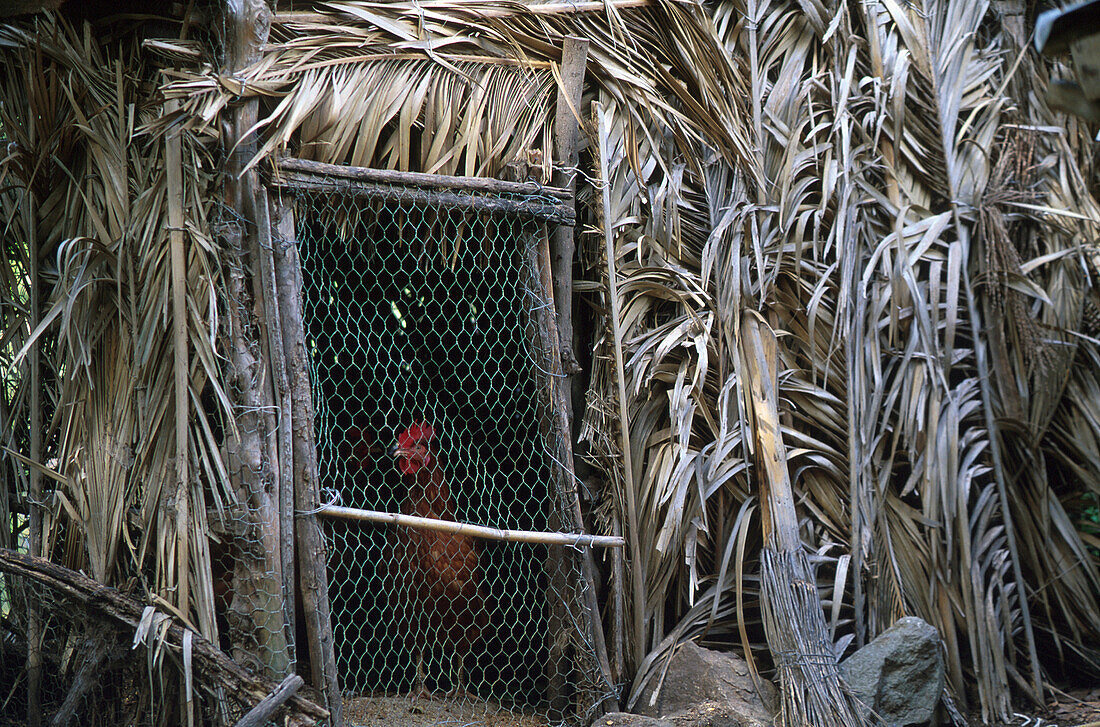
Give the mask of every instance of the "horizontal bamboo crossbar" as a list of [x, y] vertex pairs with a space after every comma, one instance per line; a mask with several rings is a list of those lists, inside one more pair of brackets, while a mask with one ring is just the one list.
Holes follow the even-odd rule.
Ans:
[[492, 528], [475, 524], [447, 521], [395, 513], [366, 510], [329, 505], [324, 505], [316, 510], [317, 514], [331, 518], [391, 524], [425, 530], [465, 535], [489, 540], [580, 547], [598, 547], [619, 548], [625, 546], [624, 538], [616, 536], [603, 536], [573, 533], [511, 530]]

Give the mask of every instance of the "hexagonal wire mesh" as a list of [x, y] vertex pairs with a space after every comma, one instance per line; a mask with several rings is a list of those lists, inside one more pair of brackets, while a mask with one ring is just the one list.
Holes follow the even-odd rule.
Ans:
[[[322, 488], [336, 489], [344, 506], [468, 522], [506, 529], [545, 530], [560, 502], [551, 481], [549, 414], [536, 389], [540, 370], [529, 313], [542, 299], [534, 293], [529, 253], [541, 226], [517, 217], [463, 212], [436, 204], [418, 205], [358, 201], [337, 194], [301, 193], [298, 198], [297, 228], [303, 273], [304, 322], [311, 356]], [[483, 540], [388, 525], [328, 520], [330, 595], [338, 667], [345, 692], [375, 696], [448, 691], [468, 703], [484, 703], [486, 710], [539, 708], [552, 722], [567, 719], [568, 714], [546, 714], [547, 684], [557, 676], [569, 679], [575, 703], [590, 703], [594, 680], [579, 667], [591, 644], [574, 643], [574, 656], [549, 646], [552, 603], [564, 601], [575, 612], [580, 581], [577, 554], [552, 554], [546, 546]], [[583, 630], [571, 616], [574, 642]]]
[[38, 582], [0, 572], [0, 590], [11, 597], [14, 613], [3, 613], [4, 623], [0, 630], [0, 683], [4, 688], [0, 694], [0, 727], [28, 724], [26, 658], [27, 616], [32, 607], [39, 621], [41, 670], [40, 707], [42, 716], [62, 724], [85, 724], [94, 727], [123, 724], [145, 727], [152, 724], [149, 707], [149, 681], [143, 652], [132, 652], [127, 638], [133, 634], [123, 634], [116, 623], [97, 618], [92, 611]]
[[[0, 726], [16, 727], [30, 723], [27, 713], [26, 617], [31, 608], [40, 620], [41, 660], [40, 709], [44, 721], [59, 725], [151, 727], [162, 724], [178, 702], [179, 656], [163, 645], [156, 619], [139, 646], [134, 645], [134, 630], [74, 597], [61, 586], [51, 586], [26, 578], [0, 572], [0, 591], [14, 612], [1, 613], [0, 634]], [[193, 705], [197, 725], [233, 725], [253, 706], [254, 698], [200, 677], [196, 679]]]

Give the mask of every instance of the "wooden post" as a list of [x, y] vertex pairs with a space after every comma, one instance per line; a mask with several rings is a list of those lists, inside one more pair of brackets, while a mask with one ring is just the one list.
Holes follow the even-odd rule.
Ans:
[[[551, 265], [548, 235], [544, 232], [532, 250], [531, 265], [536, 278], [533, 282], [541, 300], [532, 322], [536, 338], [541, 344], [536, 350], [536, 355], [541, 351], [541, 362], [546, 373], [546, 398], [549, 409], [549, 424], [546, 439], [553, 456], [551, 466], [560, 504], [552, 514], [551, 528], [561, 527], [555, 519], [559, 508], [572, 522], [568, 524], [580, 532], [585, 531], [574, 469], [570, 430], [567, 418], [567, 396], [561, 360], [551, 278]], [[603, 699], [593, 707], [597, 715], [580, 714], [587, 719], [618, 709], [607, 655], [606, 644], [596, 592], [598, 576], [591, 550], [586, 548], [581, 554], [582, 627], [587, 626], [591, 632], [583, 635], [592, 643], [596, 664], [583, 666], [598, 673], [607, 690]], [[567, 561], [555, 561], [552, 552], [549, 567], [563, 568]]]
[[[566, 36], [562, 46], [561, 82], [557, 99], [554, 132], [554, 158], [559, 166], [555, 167], [553, 185], [575, 193], [575, 172], [579, 158], [580, 135], [579, 120], [589, 41], [575, 36]], [[573, 350], [572, 297], [573, 260], [575, 252], [574, 226], [559, 225], [554, 228], [551, 249], [553, 292], [557, 313], [557, 324], [563, 369], [568, 376], [582, 371]], [[566, 399], [568, 419], [572, 422], [572, 397]]]
[[[540, 316], [544, 348], [550, 351], [550, 358], [558, 357], [560, 369], [550, 362], [547, 403], [556, 414], [560, 405], [565, 424], [552, 428], [546, 440], [551, 443], [564, 436], [567, 443], [572, 441], [572, 397], [567, 395], [557, 402], [556, 390], [568, 391], [568, 384], [556, 380], [559, 371], [566, 375], [578, 373], [580, 369], [572, 349], [572, 265], [575, 249], [573, 225], [558, 224], [552, 228], [553, 244], [539, 257], [537, 270], [547, 299], [558, 313]], [[569, 661], [567, 633], [572, 628], [570, 606], [565, 597], [568, 592], [567, 554], [552, 548], [547, 555], [550, 591], [560, 596], [549, 601], [548, 645], [549, 655], [547, 662], [548, 696], [552, 714], [564, 716], [569, 706], [568, 675], [564, 665]], [[568, 35], [562, 46], [561, 79], [557, 100], [554, 133], [554, 155], [556, 164], [576, 168], [579, 127], [576, 115], [580, 105], [589, 41]], [[575, 191], [573, 170], [556, 168], [552, 182], [555, 187], [567, 189], [570, 194], [567, 204], [575, 216], [575, 205], [572, 195]], [[559, 479], [559, 498], [575, 491], [573, 467], [569, 467], [568, 479]], [[550, 517], [550, 527], [555, 530], [563, 528], [558, 511], [563, 505], [558, 503]], [[598, 606], [593, 617], [601, 633], [599, 645], [604, 646]], [[555, 327], [557, 344], [552, 346], [549, 327]], [[596, 584], [593, 580], [585, 590], [590, 593]], [[609, 666], [606, 676], [612, 684]], [[573, 449], [567, 445], [570, 457]], [[591, 561], [591, 553], [584, 555]]]
[[[239, 549], [235, 554], [234, 583], [231, 611], [248, 626], [260, 652], [256, 655], [272, 677], [283, 677], [291, 667], [284, 609], [279, 509], [270, 491], [278, 487], [280, 462], [275, 430], [275, 393], [264, 371], [272, 350], [281, 350], [281, 341], [271, 339], [270, 312], [275, 301], [266, 301], [260, 252], [261, 208], [266, 218], [266, 196], [255, 170], [243, 173], [243, 160], [256, 152], [255, 138], [243, 138], [258, 117], [258, 102], [252, 98], [239, 105], [226, 130], [226, 148], [233, 151], [226, 165], [225, 205], [239, 214], [238, 221], [226, 225], [225, 241], [235, 265], [228, 275], [230, 350], [235, 387], [240, 398], [236, 426], [227, 446], [231, 460], [230, 472], [238, 492], [254, 517], [249, 524], [259, 536], [261, 547], [255, 552]], [[226, 74], [234, 74], [259, 57], [259, 49], [266, 40], [271, 15], [263, 0], [230, 0], [225, 7]], [[254, 299], [258, 304], [256, 310], [246, 304]]]
[[265, 301], [264, 310], [267, 323], [267, 355], [272, 367], [278, 416], [275, 424], [278, 455], [278, 484], [277, 493], [279, 556], [286, 637], [291, 663], [295, 661], [296, 616], [295, 612], [294, 515], [293, 441], [292, 434], [293, 417], [284, 341], [275, 278], [272, 226], [269, 199], [265, 186], [257, 184], [257, 249]]
[[277, 234], [273, 246], [276, 284], [290, 388], [293, 428], [294, 499], [298, 514], [295, 525], [298, 574], [306, 628], [313, 686], [320, 691], [331, 714], [330, 724], [334, 727], [342, 726], [342, 698], [335, 659], [328, 588], [326, 551], [316, 511], [320, 503], [318, 471], [314, 427], [314, 411], [308, 371], [309, 364], [300, 299], [302, 279], [291, 200], [277, 194], [273, 198]]

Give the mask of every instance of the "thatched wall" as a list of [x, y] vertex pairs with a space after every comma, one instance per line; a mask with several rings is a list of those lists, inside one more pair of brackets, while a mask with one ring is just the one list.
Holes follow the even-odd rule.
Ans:
[[[209, 383], [217, 395], [231, 377], [214, 353], [229, 279], [211, 211], [209, 154], [236, 138], [223, 123], [235, 107], [258, 100], [258, 142], [240, 163], [260, 165], [282, 151], [319, 161], [455, 174], [520, 177], [554, 168], [549, 111], [564, 36], [590, 38], [587, 91], [580, 109], [589, 136], [578, 174], [583, 215], [577, 289], [594, 307], [581, 448], [592, 460], [593, 522], [602, 533], [622, 528], [641, 547], [612, 564], [607, 623], [613, 660], [638, 690], [676, 640], [696, 636], [725, 645], [760, 641], [755, 570], [760, 541], [738, 352], [740, 311], [759, 310], [780, 335], [782, 418], [805, 544], [818, 554], [817, 573], [838, 653], [847, 653], [908, 613], [937, 625], [945, 639], [950, 692], [960, 710], [979, 709], [986, 720], [1010, 716], [1013, 696], [1034, 688], [1033, 656], [1050, 675], [1100, 670], [1100, 579], [1095, 538], [1079, 521], [1100, 490], [1100, 433], [1094, 242], [1100, 209], [1091, 195], [1090, 130], [1044, 106], [1046, 83], [1070, 71], [1037, 58], [1026, 44], [1032, 19], [1023, 3], [722, 2], [703, 6], [660, 1], [601, 5], [395, 4], [333, 3], [320, 12], [276, 14], [259, 60], [227, 75], [213, 42], [101, 43], [42, 19], [37, 36], [5, 31], [4, 127], [16, 143], [0, 174], [37, 192], [2, 195], [13, 220], [4, 243], [25, 271], [27, 239], [36, 241], [47, 282], [37, 315], [18, 276], [6, 281], [8, 357], [19, 351], [38, 318], [46, 318], [48, 411], [57, 423], [37, 452], [21, 429], [8, 432], [14, 450], [52, 462], [63, 480], [46, 541], [108, 581], [138, 572], [171, 601], [175, 521], [160, 507], [176, 444], [166, 413], [171, 389], [164, 175], [156, 161], [169, 125], [182, 123], [190, 248], [187, 283], [193, 398]], [[209, 445], [202, 414], [236, 404], [218, 395], [219, 406], [196, 406], [187, 445], [201, 481], [191, 512], [204, 514], [209, 497], [236, 500], [227, 464]], [[607, 179], [600, 179], [594, 101], [607, 119]], [[182, 607], [210, 628], [205, 584]], [[140, 511], [140, 537], [118, 557], [131, 505]], [[27, 378], [4, 403], [30, 421]], [[192, 533], [187, 550], [201, 584], [205, 540]], [[625, 401], [620, 403], [613, 349], [618, 339], [626, 362]], [[616, 270], [619, 319], [609, 319], [608, 262]], [[28, 44], [51, 69], [22, 77]], [[119, 433], [107, 426], [131, 427], [125, 458], [92, 456], [118, 450]], [[613, 231], [613, 261], [601, 253], [602, 231]], [[156, 77], [148, 58], [177, 69]], [[180, 112], [164, 115], [161, 98], [180, 103]], [[31, 492], [24, 473], [14, 490]]]

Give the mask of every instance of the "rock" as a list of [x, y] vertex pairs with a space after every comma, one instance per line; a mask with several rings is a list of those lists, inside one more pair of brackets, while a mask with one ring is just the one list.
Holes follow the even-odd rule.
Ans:
[[892, 727], [933, 724], [944, 688], [944, 665], [939, 634], [935, 628], [920, 618], [906, 616], [840, 664], [841, 673], [858, 698], [873, 709]]
[[613, 712], [596, 719], [590, 727], [673, 727], [673, 723], [666, 720], [659, 719], [652, 717], [635, 714], [619, 712]]
[[737, 655], [704, 649], [692, 642], [685, 642], [678, 647], [670, 663], [659, 694], [653, 699], [658, 682], [656, 678], [642, 692], [635, 707], [638, 714], [670, 721], [678, 727], [758, 727], [771, 725], [778, 703], [778, 695], [773, 685], [765, 679], [759, 679], [763, 695], [758, 694], [746, 662]]

